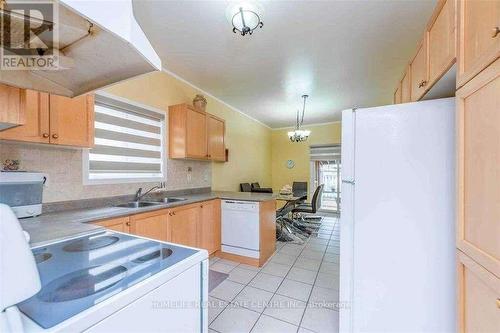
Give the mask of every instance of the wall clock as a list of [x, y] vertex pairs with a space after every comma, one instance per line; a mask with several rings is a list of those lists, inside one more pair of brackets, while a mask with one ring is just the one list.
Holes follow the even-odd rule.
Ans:
[[295, 162], [292, 160], [287, 160], [286, 165], [286, 166], [288, 169], [292, 169], [295, 165]]

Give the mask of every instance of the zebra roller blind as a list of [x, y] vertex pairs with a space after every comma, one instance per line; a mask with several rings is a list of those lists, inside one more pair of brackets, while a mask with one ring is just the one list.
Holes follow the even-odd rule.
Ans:
[[310, 160], [313, 161], [336, 160], [340, 160], [341, 158], [341, 146], [339, 145], [313, 145], [311, 146], [310, 147]]
[[95, 109], [95, 146], [89, 152], [88, 158], [89, 166], [89, 179], [128, 179], [163, 178], [163, 168], [164, 116], [156, 112], [102, 96], [96, 96]]

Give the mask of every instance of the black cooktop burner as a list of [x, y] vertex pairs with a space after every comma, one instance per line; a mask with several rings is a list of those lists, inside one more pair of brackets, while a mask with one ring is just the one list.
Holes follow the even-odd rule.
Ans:
[[34, 257], [37, 264], [42, 263], [48, 260], [52, 257], [52, 254], [47, 252], [42, 252], [40, 253], [34, 254]]
[[41, 291], [37, 296], [41, 301], [48, 302], [64, 302], [89, 296], [110, 288], [126, 277], [127, 269], [122, 266], [118, 266], [111, 268], [105, 268], [101, 266], [96, 266], [76, 271], [62, 276], [45, 285]]
[[102, 236], [98, 237], [92, 237], [80, 239], [73, 242], [63, 247], [63, 250], [69, 252], [76, 252], [87, 251], [102, 248], [113, 244], [119, 241], [119, 237], [113, 236]]
[[[158, 250], [145, 255], [144, 255], [133, 260], [134, 263], [143, 263], [148, 262], [152, 260], [160, 258], [160, 250]], [[162, 248], [161, 251], [161, 259], [164, 259], [170, 256], [173, 252], [171, 249], [167, 248]]]

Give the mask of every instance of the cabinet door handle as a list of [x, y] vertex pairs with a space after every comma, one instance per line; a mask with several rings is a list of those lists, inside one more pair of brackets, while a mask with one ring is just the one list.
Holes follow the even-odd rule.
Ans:
[[203, 205], [200, 205], [200, 208], [203, 208]]
[[500, 298], [497, 298], [496, 301], [497, 308], [500, 309]]
[[425, 87], [427, 83], [427, 81], [425, 80], [423, 81], [422, 82], [422, 87]]
[[58, 134], [54, 134], [53, 133], [52, 138], [57, 139], [58, 139]]
[[44, 138], [49, 138], [49, 134], [47, 133], [43, 133], [42, 136]]
[[131, 223], [130, 222], [126, 222], [127, 227], [128, 226], [131, 226]]
[[492, 31], [492, 38], [496, 38], [500, 33], [500, 27], [496, 26], [498, 27], [494, 27]]

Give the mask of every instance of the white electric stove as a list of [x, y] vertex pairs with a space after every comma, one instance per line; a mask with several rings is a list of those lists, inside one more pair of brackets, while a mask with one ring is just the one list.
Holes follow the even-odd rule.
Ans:
[[55, 243], [42, 247], [32, 249], [40, 276], [42, 287], [37, 294], [17, 305], [22, 314], [23, 325], [26, 332], [56, 332], [60, 331], [83, 332], [139, 332], [152, 331], [175, 332], [207, 332], [207, 310], [204, 304], [208, 296], [208, 268], [207, 251], [195, 249], [115, 232], [104, 231]]

